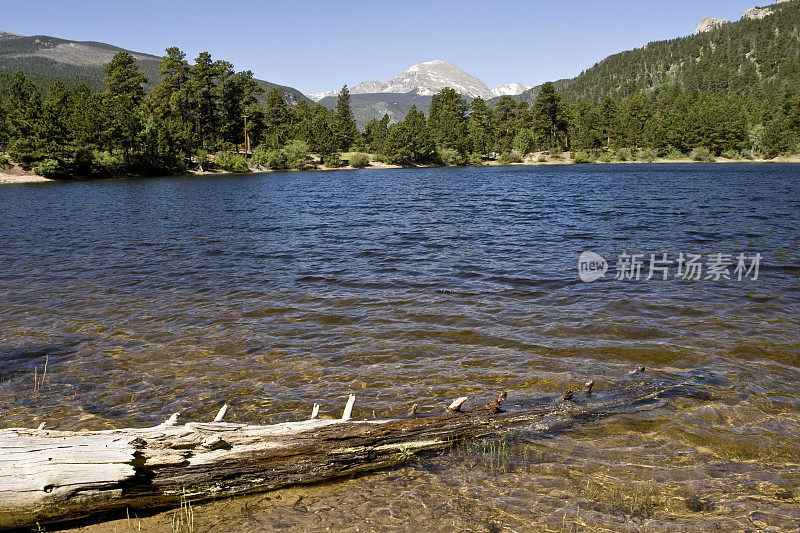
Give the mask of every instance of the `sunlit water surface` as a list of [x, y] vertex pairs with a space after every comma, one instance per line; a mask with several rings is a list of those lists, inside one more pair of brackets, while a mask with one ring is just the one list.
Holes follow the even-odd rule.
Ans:
[[[699, 376], [708, 379], [706, 398], [677, 398], [664, 408], [616, 416], [542, 439], [521, 428], [392, 470], [343, 481], [195, 506], [195, 531], [300, 529], [371, 530], [503, 530], [800, 528], [800, 218], [799, 165], [617, 165], [292, 173], [0, 186], [0, 401], [2, 427], [39, 425], [69, 429], [153, 425], [179, 410], [184, 420], [209, 420], [224, 401], [231, 403], [228, 420], [257, 423], [305, 418], [316, 401], [330, 416], [339, 413], [349, 392], [357, 393], [356, 417], [402, 413], [414, 402], [432, 410], [457, 395], [488, 395], [504, 389], [517, 396], [554, 393], [592, 378], [605, 388], [635, 365], [644, 365], [652, 375], [677, 381]], [[650, 253], [763, 254], [758, 280], [613, 280], [616, 257], [623, 252], [646, 254], [645, 277]], [[583, 283], [578, 278], [577, 257], [585, 249], [609, 258], [612, 268], [602, 281]], [[169, 530], [172, 512], [139, 522], [142, 529]], [[37, 393], [33, 376], [41, 376], [47, 361], [46, 378]]]

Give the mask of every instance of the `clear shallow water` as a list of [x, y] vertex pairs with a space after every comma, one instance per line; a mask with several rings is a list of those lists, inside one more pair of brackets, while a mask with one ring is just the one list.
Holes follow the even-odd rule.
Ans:
[[[240, 521], [243, 506], [255, 507], [255, 529], [344, 527], [503, 529], [601, 527], [800, 527], [800, 304], [800, 165], [617, 165], [605, 166], [356, 171], [2, 186], [0, 193], [0, 397], [3, 427], [39, 424], [77, 429], [153, 424], [180, 410], [186, 419], [209, 419], [224, 401], [230, 402], [229, 420], [260, 422], [297, 419], [316, 401], [331, 413], [340, 411], [348, 392], [357, 393], [356, 417], [405, 411], [412, 402], [431, 407], [457, 395], [512, 391], [548, 394], [591, 378], [605, 385], [639, 363], [677, 381], [696, 370], [714, 378], [712, 401], [680, 400], [661, 410], [618, 417], [546, 440], [526, 441], [523, 433], [504, 438], [501, 467], [478, 444], [395, 471], [308, 489], [307, 512], [283, 510], [275, 497], [204, 506], [209, 526]], [[586, 248], [614, 260], [619, 253], [762, 253], [759, 281], [618, 281], [580, 282], [576, 258]], [[38, 395], [33, 392], [34, 366], [40, 371], [48, 359], [46, 382]], [[695, 513], [686, 498], [708, 498], [712, 507]]]

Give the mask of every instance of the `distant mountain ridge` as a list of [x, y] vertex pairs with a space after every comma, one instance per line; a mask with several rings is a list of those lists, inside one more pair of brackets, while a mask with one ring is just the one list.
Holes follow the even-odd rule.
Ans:
[[[487, 84], [478, 78], [471, 75], [455, 65], [445, 60], [434, 60], [413, 65], [401, 73], [383, 82], [377, 81], [367, 81], [359, 83], [349, 89], [351, 94], [372, 94], [387, 93], [406, 94], [414, 92], [422, 96], [430, 96], [435, 94], [445, 87], [451, 87], [463, 95], [473, 98], [478, 97], [488, 99], [497, 96], [519, 94], [528, 88], [520, 83], [510, 83], [494, 89], [490, 89]], [[328, 91], [321, 93], [315, 93], [307, 95], [312, 99], [319, 101], [327, 97], [336, 95], [339, 91]]]
[[[40, 87], [44, 88], [57, 79], [61, 79], [69, 85], [85, 84], [95, 91], [103, 91], [105, 78], [104, 67], [117, 52], [127, 52], [135, 57], [140, 70], [148, 79], [148, 88], [152, 88], [160, 79], [158, 73], [161, 57], [150, 54], [128, 50], [104, 43], [91, 41], [76, 41], [43, 35], [27, 36], [0, 31], [0, 75], [0, 89], [2, 89], [2, 80], [8, 78], [8, 74], [21, 70], [34, 79]], [[261, 80], [255, 80], [267, 92], [277, 89], [289, 103], [294, 104], [301, 100], [308, 100], [301, 92], [295, 89]]]

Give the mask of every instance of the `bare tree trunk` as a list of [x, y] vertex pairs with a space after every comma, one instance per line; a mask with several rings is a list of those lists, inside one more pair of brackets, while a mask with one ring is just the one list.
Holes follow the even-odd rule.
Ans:
[[37, 429], [0, 429], [0, 529], [24, 527], [89, 517], [103, 512], [127, 508], [144, 509], [178, 506], [183, 498], [198, 501], [274, 489], [293, 484], [313, 482], [391, 466], [420, 451], [443, 449], [458, 439], [480, 437], [520, 423], [533, 421], [537, 430], [562, 430], [573, 423], [618, 412], [623, 408], [651, 402], [667, 389], [635, 380], [593, 394], [591, 381], [582, 392], [518, 401], [504, 407], [505, 393], [489, 404], [464, 412], [466, 397], [455, 400], [444, 410], [417, 416], [415, 405], [406, 417], [352, 421], [351, 414], [355, 397], [351, 395], [340, 419], [319, 419], [319, 405], [315, 405], [310, 420], [258, 426], [222, 422], [228, 405], [223, 407], [213, 422], [177, 425], [177, 415], [152, 428], [78, 432]]

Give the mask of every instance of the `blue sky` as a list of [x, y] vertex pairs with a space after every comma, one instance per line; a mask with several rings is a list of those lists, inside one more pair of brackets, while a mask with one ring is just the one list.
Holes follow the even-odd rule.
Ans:
[[754, 6], [753, 0], [567, 1], [406, 1], [402, 2], [329, 0], [212, 2], [208, 1], [104, 1], [0, 0], [0, 30], [29, 35], [41, 34], [80, 40], [95, 40], [161, 56], [165, 47], [177, 45], [192, 58], [205, 49], [214, 57], [231, 61], [240, 70], [250, 69], [261, 79], [292, 86], [306, 93], [327, 90], [366, 80], [386, 80], [414, 63], [435, 59], [447, 59], [493, 87], [515, 81], [530, 85], [576, 75], [611, 53], [637, 47], [647, 42], [691, 34], [702, 16], [738, 20], [746, 9]]

